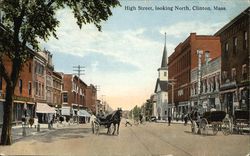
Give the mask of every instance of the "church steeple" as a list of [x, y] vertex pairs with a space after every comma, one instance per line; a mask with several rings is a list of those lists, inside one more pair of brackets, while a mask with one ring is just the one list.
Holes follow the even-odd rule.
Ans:
[[161, 66], [158, 70], [158, 74], [159, 74], [158, 76], [160, 81], [167, 81], [168, 79], [168, 63], [167, 58], [168, 60], [167, 55], [166, 40], [166, 32], [165, 34], [165, 41], [163, 53], [162, 59]]
[[167, 60], [167, 55], [166, 42], [166, 32], [165, 34], [165, 42], [164, 46], [163, 55], [162, 59], [161, 68], [166, 68], [168, 63]]

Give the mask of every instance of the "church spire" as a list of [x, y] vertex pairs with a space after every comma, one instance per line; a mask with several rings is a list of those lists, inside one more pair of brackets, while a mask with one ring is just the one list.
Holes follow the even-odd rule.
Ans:
[[165, 33], [165, 42], [164, 46], [163, 55], [162, 59], [161, 68], [167, 67], [168, 62], [167, 61], [167, 55], [166, 42], [166, 31]]

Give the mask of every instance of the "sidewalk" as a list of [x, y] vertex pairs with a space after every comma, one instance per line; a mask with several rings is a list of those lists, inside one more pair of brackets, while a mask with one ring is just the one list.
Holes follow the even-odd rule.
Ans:
[[[12, 139], [14, 142], [21, 139], [25, 137], [32, 136], [36, 136], [35, 135], [39, 136], [44, 135], [51, 132], [56, 131], [58, 129], [60, 129], [69, 127], [77, 125], [76, 123], [70, 123], [63, 122], [65, 123], [54, 123], [52, 128], [50, 129], [48, 128], [48, 124], [40, 124], [40, 129], [39, 133], [37, 130], [37, 126], [35, 129], [35, 126], [31, 127], [27, 127], [29, 126], [27, 125], [24, 127], [21, 126], [23, 125], [13, 126], [12, 129]], [[26, 136], [25, 136], [23, 132], [23, 131], [25, 127]], [[0, 135], [1, 137], [2, 128], [0, 128]]]

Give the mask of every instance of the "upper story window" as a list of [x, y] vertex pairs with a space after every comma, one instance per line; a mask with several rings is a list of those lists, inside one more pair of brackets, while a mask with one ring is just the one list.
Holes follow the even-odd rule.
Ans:
[[244, 36], [243, 47], [245, 50], [248, 46], [248, 35], [246, 30], [244, 33]]
[[164, 72], [164, 76], [167, 76], [167, 72]]
[[28, 94], [31, 95], [32, 93], [32, 86], [30, 81], [28, 84]]
[[232, 80], [235, 80], [236, 78], [236, 69], [234, 68], [232, 68], [231, 73]]
[[2, 77], [0, 75], [0, 90], [2, 90]]
[[19, 79], [19, 93], [22, 94], [22, 87], [23, 83], [22, 85], [22, 79]]
[[228, 78], [227, 73], [227, 71], [223, 71], [222, 76], [222, 80], [226, 80]]
[[29, 63], [29, 72], [30, 74], [32, 70], [32, 66], [30, 61]]
[[247, 78], [247, 65], [245, 64], [243, 65], [242, 66], [242, 76], [243, 80], [246, 80]]
[[62, 94], [63, 98], [63, 102], [68, 102], [68, 97], [67, 93], [64, 93]]
[[229, 46], [227, 42], [225, 44], [225, 54], [227, 55], [228, 54]]
[[238, 41], [237, 37], [234, 37], [233, 40], [233, 52], [236, 53], [237, 51], [237, 47]]

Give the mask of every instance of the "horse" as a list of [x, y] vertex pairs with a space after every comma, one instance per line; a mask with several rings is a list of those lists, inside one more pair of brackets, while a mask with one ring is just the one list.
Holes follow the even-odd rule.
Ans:
[[114, 131], [112, 133], [113, 136], [116, 130], [116, 124], [117, 126], [117, 134], [119, 134], [119, 129], [122, 113], [122, 111], [123, 110], [119, 109], [113, 112], [114, 113], [109, 114], [105, 117], [103, 117], [97, 116], [97, 124], [100, 125], [104, 125], [107, 129], [108, 127], [107, 134], [110, 134], [111, 132], [111, 125], [113, 124], [114, 127]]
[[[112, 134], [113, 136], [116, 130], [116, 124], [117, 126], [117, 135], [119, 135], [119, 128], [121, 120], [122, 114], [122, 109], [119, 109], [114, 112], [113, 113], [110, 122], [111, 120], [111, 124], [109, 125], [110, 127], [112, 123], [114, 126], [114, 130]], [[108, 128], [108, 132], [107, 133], [109, 132], [110, 128]]]

